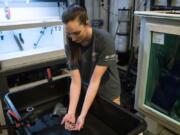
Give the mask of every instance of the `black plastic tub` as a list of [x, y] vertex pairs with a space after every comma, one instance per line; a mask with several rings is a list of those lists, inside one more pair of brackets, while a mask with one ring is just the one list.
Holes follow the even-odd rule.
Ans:
[[[29, 127], [25, 127], [17, 128], [14, 134], [19, 135], [137, 135], [143, 132], [146, 128], [146, 124], [144, 120], [133, 114], [127, 111], [126, 110], [102, 97], [98, 96], [96, 98], [86, 119], [85, 125], [83, 129], [79, 132], [72, 132], [65, 130], [63, 126], [60, 125], [61, 118], [56, 119], [51, 117], [51, 114], [55, 105], [60, 102], [67, 108], [69, 98], [68, 97], [70, 82], [70, 77], [64, 77], [57, 80], [50, 84], [49, 83], [45, 83], [25, 89], [14, 92], [8, 93], [5, 97], [5, 103], [7, 104], [7, 108], [11, 109], [20, 119], [25, 115], [27, 107], [34, 107], [34, 115], [35, 113], [37, 118], [35, 124]], [[9, 115], [7, 115], [11, 123], [13, 124], [17, 121]]]

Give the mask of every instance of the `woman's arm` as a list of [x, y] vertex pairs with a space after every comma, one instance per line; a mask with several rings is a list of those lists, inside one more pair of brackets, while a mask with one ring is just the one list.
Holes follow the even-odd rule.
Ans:
[[70, 89], [69, 100], [69, 106], [68, 113], [66, 114], [61, 122], [61, 124], [65, 124], [65, 129], [70, 130], [74, 130], [75, 128], [75, 114], [79, 98], [81, 89], [81, 85], [80, 74], [78, 69], [74, 69], [76, 70], [71, 70], [70, 73], [72, 78], [71, 81]]
[[85, 98], [82, 109], [80, 116], [79, 116], [77, 121], [76, 124], [76, 128], [74, 129], [79, 130], [83, 127], [84, 123], [84, 120], [88, 112], [88, 111], [94, 100], [98, 91], [101, 80], [102, 77], [106, 70], [107, 70], [108, 66], [99, 66], [97, 64], [92, 75], [89, 86], [88, 87]]
[[80, 73], [78, 69], [74, 69], [76, 70], [71, 70], [70, 72], [72, 80], [71, 79], [70, 92], [69, 99], [70, 97], [69, 105], [68, 114], [75, 114], [77, 105], [78, 103], [79, 98], [81, 89], [81, 82]]

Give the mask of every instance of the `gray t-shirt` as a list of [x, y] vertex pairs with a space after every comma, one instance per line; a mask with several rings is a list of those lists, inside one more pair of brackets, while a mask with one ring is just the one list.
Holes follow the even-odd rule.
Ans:
[[72, 65], [70, 61], [71, 59], [69, 45], [65, 45], [67, 46], [65, 47], [68, 63], [68, 69], [71, 70], [75, 69], [79, 69], [81, 75], [81, 79], [83, 83], [89, 84], [93, 71], [96, 65], [103, 66], [108, 66], [107, 70], [104, 74], [101, 81], [98, 93], [103, 96], [111, 100], [119, 96], [120, 96], [120, 81], [119, 74], [117, 68], [116, 61], [117, 63], [117, 57], [115, 51], [115, 46], [113, 37], [107, 32], [103, 30], [99, 29], [94, 29], [93, 27], [93, 34], [91, 42], [89, 45], [85, 47], [81, 47], [81, 56], [78, 65]]

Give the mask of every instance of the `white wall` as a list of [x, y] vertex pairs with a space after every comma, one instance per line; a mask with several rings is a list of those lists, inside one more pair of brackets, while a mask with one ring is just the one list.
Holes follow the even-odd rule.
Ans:
[[[19, 20], [24, 20], [42, 17], [59, 17], [61, 15], [63, 7], [61, 6], [59, 9], [57, 3], [53, 2], [31, 2], [28, 4], [24, 2], [12, 3], [14, 2], [9, 2], [8, 5], [9, 9], [10, 7], [11, 17], [10, 21]], [[4, 12], [5, 7], [4, 3], [0, 2], [0, 21], [7, 21], [7, 18], [5, 16], [5, 10]]]

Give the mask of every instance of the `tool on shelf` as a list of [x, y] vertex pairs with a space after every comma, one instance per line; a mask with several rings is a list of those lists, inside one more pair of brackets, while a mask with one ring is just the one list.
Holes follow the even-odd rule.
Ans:
[[40, 35], [36, 43], [34, 43], [34, 48], [36, 49], [40, 41], [44, 34], [46, 29], [48, 28], [46, 27], [42, 27], [44, 28], [40, 31]]

